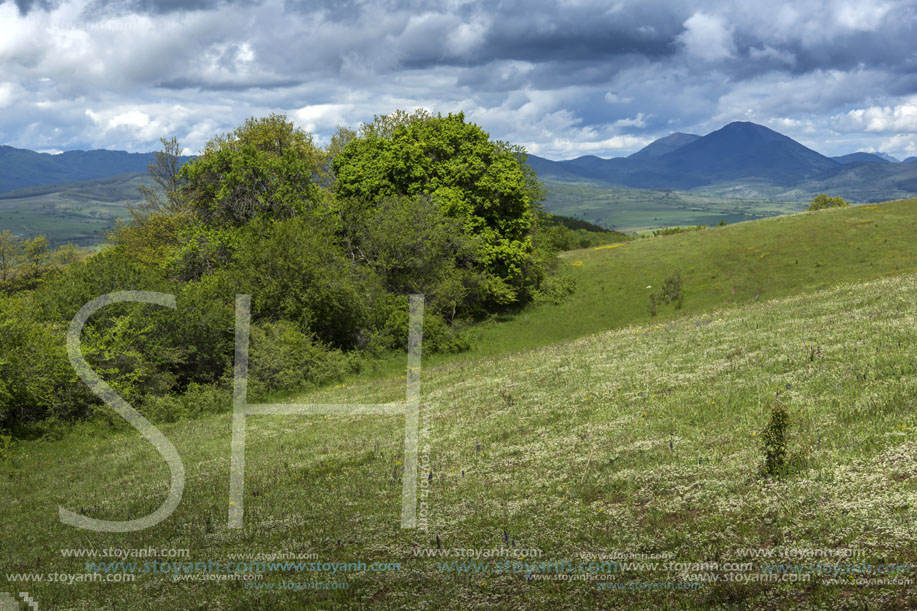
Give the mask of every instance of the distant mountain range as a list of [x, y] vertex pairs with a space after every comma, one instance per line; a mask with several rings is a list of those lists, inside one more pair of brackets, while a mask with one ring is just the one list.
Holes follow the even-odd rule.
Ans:
[[604, 159], [592, 155], [565, 161], [552, 161], [530, 154], [529, 163], [542, 180], [587, 183], [603, 186], [661, 190], [690, 190], [749, 198], [803, 199], [819, 192], [828, 192], [856, 201], [873, 201], [911, 196], [917, 192], [917, 162], [913, 157], [901, 162], [887, 155], [860, 152], [833, 158], [825, 156], [769, 128], [749, 122], [734, 122], [704, 136], [675, 133], [660, 139], [628, 157]]
[[[769, 128], [749, 122], [734, 122], [706, 135], [675, 133], [655, 141], [631, 156], [606, 159], [590, 155], [564, 161], [553, 161], [530, 154], [529, 163], [546, 182], [581, 183], [613, 188], [692, 191], [709, 196], [761, 200], [802, 201], [816, 193], [825, 192], [855, 201], [873, 201], [913, 196], [917, 191], [917, 156], [899, 162], [886, 154], [858, 152], [836, 157], [827, 157]], [[148, 165], [156, 159], [154, 153], [131, 153], [109, 150], [71, 151], [54, 155], [0, 145], [0, 195], [14, 192], [15, 197], [67, 192], [84, 191], [87, 196], [100, 189], [98, 200], [107, 201], [134, 178], [145, 179]], [[111, 184], [94, 182], [116, 176], [123, 177]], [[87, 181], [83, 186], [72, 184]]]
[[110, 150], [70, 151], [59, 154], [39, 153], [29, 150], [0, 145], [0, 194], [23, 188], [100, 179], [128, 173], [147, 173], [147, 166], [155, 160], [155, 153], [130, 153]]

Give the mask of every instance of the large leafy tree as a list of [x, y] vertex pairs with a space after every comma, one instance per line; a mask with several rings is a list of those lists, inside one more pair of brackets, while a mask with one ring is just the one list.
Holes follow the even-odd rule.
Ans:
[[463, 232], [478, 245], [476, 260], [483, 274], [485, 302], [502, 306], [526, 300], [540, 280], [542, 272], [533, 253], [532, 234], [538, 220], [541, 192], [533, 172], [525, 163], [525, 152], [521, 147], [490, 139], [488, 134], [478, 126], [465, 121], [463, 113], [433, 116], [423, 110], [411, 114], [400, 112], [379, 117], [367, 125], [336, 154], [331, 164], [335, 178], [334, 189], [337, 198], [357, 201], [365, 209], [371, 209], [385, 199], [400, 196], [428, 196], [447, 216], [459, 220]]
[[184, 182], [180, 194], [204, 223], [211, 226], [238, 227], [259, 216], [275, 218], [290, 218], [311, 211], [321, 199], [321, 191], [317, 183], [322, 154], [313, 143], [311, 135], [295, 127], [285, 116], [273, 114], [265, 118], [251, 118], [231, 133], [216, 137], [208, 143], [199, 157], [181, 168], [180, 177]]
[[301, 217], [327, 216], [326, 192], [319, 184], [323, 154], [313, 143], [311, 135], [298, 128], [283, 115], [274, 114], [263, 118], [251, 118], [233, 132], [216, 137], [205, 146], [200, 156], [183, 166], [178, 175], [178, 199], [191, 216], [178, 237], [179, 247], [167, 258], [171, 274], [182, 280], [198, 279], [226, 266], [238, 249], [245, 232], [244, 228], [257, 218], [277, 221]]

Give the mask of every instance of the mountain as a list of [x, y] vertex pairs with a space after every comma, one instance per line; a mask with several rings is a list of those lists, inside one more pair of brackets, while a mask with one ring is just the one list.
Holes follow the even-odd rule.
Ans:
[[699, 135], [677, 132], [656, 140], [639, 151], [629, 156], [632, 159], [641, 159], [657, 157], [673, 152], [700, 139]]
[[100, 150], [84, 151], [70, 151], [55, 155], [0, 145], [0, 194], [28, 187], [99, 179], [127, 173], [146, 172], [147, 166], [155, 160], [155, 153], [130, 153], [123, 151]]
[[836, 157], [832, 157], [833, 160], [843, 164], [858, 163], [889, 163], [890, 161], [885, 157], [876, 154], [864, 152], [858, 152]]
[[917, 161], [917, 156], [911, 156], [913, 157], [909, 157], [903, 160], [901, 163], [911, 163]]
[[532, 156], [530, 163], [543, 180], [564, 183], [579, 183], [605, 188], [695, 191], [707, 195], [732, 198], [789, 201], [803, 201], [822, 191], [857, 201], [876, 201], [913, 196], [917, 191], [917, 169], [912, 163], [917, 157], [900, 162], [884, 154], [859, 152], [834, 158], [829, 158], [769, 128], [749, 122], [734, 122], [704, 136], [675, 133], [660, 139], [628, 157], [606, 159], [590, 156], [564, 161], [552, 161]]
[[766, 180], [778, 185], [791, 185], [803, 180], [820, 176], [837, 170], [842, 165], [806, 147], [788, 137], [763, 126], [748, 122], [734, 122], [658, 159], [669, 173], [688, 175], [696, 185], [753, 178]]
[[875, 155], [884, 159], [892, 163], [898, 163], [901, 161], [896, 158], [892, 156], [882, 152], [876, 152]]

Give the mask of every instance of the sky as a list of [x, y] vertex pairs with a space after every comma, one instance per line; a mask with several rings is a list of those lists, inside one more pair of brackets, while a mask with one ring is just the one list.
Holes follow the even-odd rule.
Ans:
[[41, 151], [104, 148], [142, 152], [159, 149], [159, 138], [175, 136], [191, 154], [217, 134], [227, 132], [249, 117], [282, 112], [324, 144], [339, 125], [354, 127], [397, 109], [425, 108], [435, 113], [464, 112], [467, 119], [483, 127], [494, 138], [524, 145], [529, 152], [554, 160], [589, 154], [607, 157], [628, 155], [657, 138], [676, 131], [705, 134], [737, 119], [763, 124], [827, 155], [876, 150], [902, 158], [917, 154], [917, 4], [912, 0], [774, 0], [736, 3], [723, 0], [660, 1], [514, 0], [484, 2], [473, 0], [129, 0], [114, 2], [83, 0], [0, 0], [0, 143]]

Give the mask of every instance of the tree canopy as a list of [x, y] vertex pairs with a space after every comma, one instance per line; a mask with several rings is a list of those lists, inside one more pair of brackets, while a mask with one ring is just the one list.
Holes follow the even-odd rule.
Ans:
[[463, 113], [432, 116], [422, 110], [412, 114], [402, 113], [378, 117], [348, 142], [332, 161], [335, 195], [340, 198], [357, 200], [363, 207], [370, 208], [382, 198], [397, 196], [428, 196], [444, 214], [459, 221], [465, 234], [476, 240], [478, 261], [484, 274], [486, 298], [489, 302], [503, 305], [525, 301], [540, 280], [540, 271], [534, 263], [532, 237], [538, 218], [541, 193], [533, 172], [525, 163], [525, 152], [521, 147], [490, 140], [488, 134], [478, 126], [466, 122]]
[[[0, 235], [0, 282], [32, 278], [28, 291], [0, 303], [0, 372], [0, 427], [18, 425], [50, 417], [68, 419], [90, 415], [98, 404], [78, 382], [64, 359], [63, 324], [87, 301], [116, 290], [150, 290], [176, 294], [176, 311], [124, 303], [94, 315], [84, 330], [84, 354], [117, 391], [147, 414], [178, 414], [220, 403], [212, 398], [232, 374], [234, 294], [252, 294], [252, 390], [257, 393], [333, 379], [358, 366], [360, 357], [406, 347], [409, 293], [425, 294], [424, 352], [461, 350], [469, 344], [463, 330], [475, 319], [508, 307], [519, 307], [537, 295], [550, 262], [553, 239], [535, 236], [543, 216], [538, 203], [542, 195], [521, 147], [491, 140], [486, 132], [457, 113], [444, 116], [419, 111], [381, 116], [357, 131], [341, 128], [324, 149], [283, 115], [252, 118], [233, 131], [214, 137], [195, 158], [181, 166], [178, 140], [167, 139], [149, 170], [155, 186], [142, 190], [143, 203], [133, 208], [131, 223], [118, 226], [111, 236], [114, 245], [93, 256], [50, 267], [47, 242]], [[37, 373], [41, 361], [50, 364], [44, 373]]]

